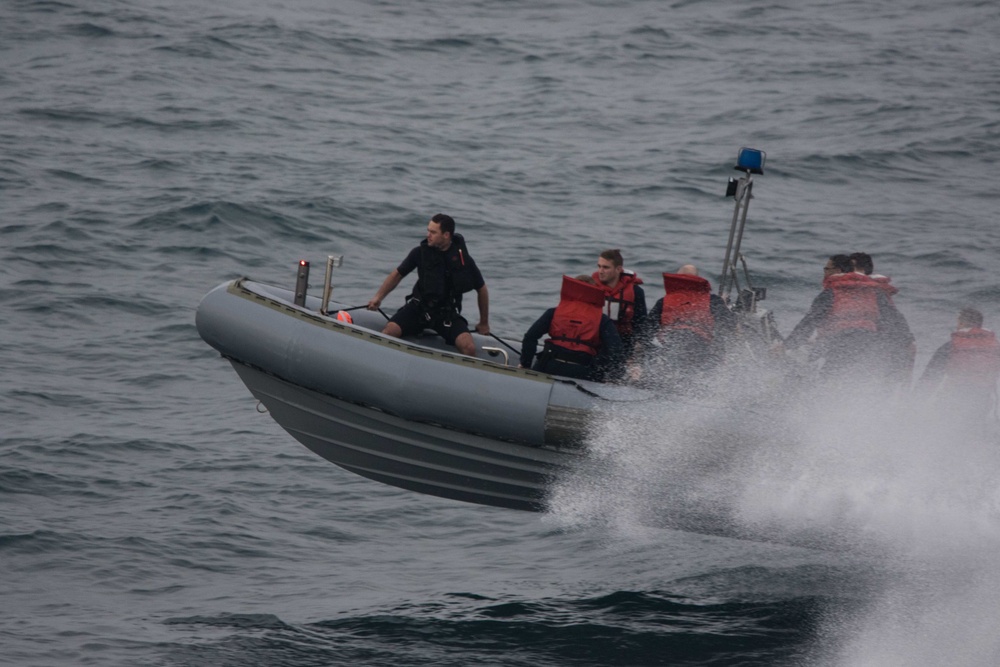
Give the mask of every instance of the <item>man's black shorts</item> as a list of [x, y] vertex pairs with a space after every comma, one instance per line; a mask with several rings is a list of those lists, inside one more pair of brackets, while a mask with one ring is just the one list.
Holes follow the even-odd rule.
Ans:
[[441, 336], [447, 344], [454, 345], [457, 337], [463, 333], [469, 333], [467, 320], [455, 311], [443, 313], [435, 316], [427, 317], [419, 301], [411, 300], [398, 310], [389, 320], [400, 326], [403, 336], [410, 336], [418, 334], [425, 329], [432, 329]]

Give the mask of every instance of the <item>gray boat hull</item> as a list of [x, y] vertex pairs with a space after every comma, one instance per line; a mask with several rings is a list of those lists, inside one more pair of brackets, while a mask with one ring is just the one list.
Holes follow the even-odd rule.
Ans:
[[381, 411], [350, 403], [300, 387], [233, 360], [233, 365], [243, 381], [276, 421], [296, 439], [315, 453], [349, 471], [392, 486], [441, 497], [474, 503], [521, 510], [538, 511], [543, 510], [547, 486], [574, 454], [502, 442], [442, 427], [411, 422]]

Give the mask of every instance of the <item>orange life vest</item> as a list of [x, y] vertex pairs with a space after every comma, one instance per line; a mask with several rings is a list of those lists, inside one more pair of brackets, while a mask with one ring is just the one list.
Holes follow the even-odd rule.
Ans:
[[548, 333], [552, 344], [571, 351], [584, 352], [593, 356], [597, 355], [601, 344], [600, 333], [600, 326], [605, 300], [604, 289], [563, 275], [560, 304], [556, 307]]
[[946, 363], [945, 372], [949, 376], [976, 383], [994, 387], [1000, 377], [1000, 345], [993, 331], [980, 328], [971, 328], [956, 331], [951, 334], [952, 342], [951, 352]]
[[713, 339], [715, 322], [711, 310], [711, 286], [707, 280], [698, 276], [679, 274], [663, 273], [665, 293], [660, 318], [661, 328], [685, 329], [690, 330], [709, 341]]
[[624, 271], [613, 289], [600, 283], [597, 271], [592, 276], [599, 287], [605, 291], [605, 312], [615, 324], [620, 334], [627, 336], [633, 332], [633, 321], [635, 310], [635, 285], [640, 285], [644, 282], [632, 272]]
[[820, 335], [827, 336], [850, 330], [865, 330], [874, 332], [878, 330], [879, 310], [878, 305], [878, 292], [884, 288], [875, 280], [863, 274], [854, 272], [831, 275], [824, 280], [824, 287], [833, 291], [833, 304], [820, 330]]

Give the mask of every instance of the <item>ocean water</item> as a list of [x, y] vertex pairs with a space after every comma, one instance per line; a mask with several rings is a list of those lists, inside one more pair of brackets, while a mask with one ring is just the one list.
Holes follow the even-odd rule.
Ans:
[[[334, 281], [336, 298], [361, 305], [417, 241], [430, 214], [453, 214], [489, 284], [493, 332], [516, 341], [541, 310], [554, 305], [561, 273], [590, 272], [600, 249], [618, 246], [657, 299], [656, 275], [692, 261], [717, 280], [733, 205], [723, 195], [739, 146], [766, 150], [765, 174], [757, 178], [743, 250], [782, 332], [788, 333], [818, 290], [824, 258], [833, 252], [865, 250], [901, 290], [896, 302], [918, 337], [917, 370], [947, 337], [959, 306], [974, 302], [1000, 328], [996, 165], [1000, 142], [1000, 15], [993, 3], [702, 1], [388, 2], [87, 0], [4, 0], [0, 5], [0, 516], [0, 665], [987, 665], [1000, 663], [1000, 482], [996, 446], [942, 421], [905, 395], [883, 410], [849, 390], [781, 416], [782, 448], [760, 447], [736, 481], [745, 520], [795, 529], [846, 516], [844, 550], [818, 551], [649, 528], [634, 519], [655, 486], [670, 483], [670, 458], [715, 446], [691, 424], [679, 429], [666, 408], [609, 419], [590, 444], [599, 465], [556, 491], [551, 512], [540, 516], [469, 505], [404, 492], [353, 476], [307, 452], [261, 413], [228, 364], [197, 337], [193, 310], [209, 288], [240, 275], [292, 286], [297, 260], [345, 255]], [[760, 378], [736, 376], [724, 414], [735, 421]]]

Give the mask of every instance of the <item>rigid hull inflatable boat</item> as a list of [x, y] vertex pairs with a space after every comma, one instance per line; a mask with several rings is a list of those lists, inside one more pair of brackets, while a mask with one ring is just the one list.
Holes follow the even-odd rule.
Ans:
[[355, 311], [351, 324], [336, 319], [336, 303], [322, 309], [319, 298], [305, 297], [303, 305], [295, 305], [294, 291], [241, 279], [217, 286], [200, 303], [195, 320], [201, 337], [229, 360], [248, 388], [282, 427], [315, 453], [353, 472], [392, 485], [434, 495], [488, 505], [528, 510], [542, 510], [547, 482], [578, 456], [591, 418], [614, 402], [650, 399], [643, 390], [566, 379], [519, 368], [492, 339], [475, 334], [477, 358], [461, 355], [434, 335], [412, 339], [398, 339], [379, 334], [385, 320], [379, 312]]
[[[715, 405], [694, 407], [675, 394], [666, 401], [661, 391], [570, 379], [520, 368], [505, 348], [518, 352], [498, 338], [474, 334], [476, 357], [463, 356], [433, 333], [402, 340], [381, 334], [386, 314], [353, 308], [349, 319], [337, 317], [345, 306], [330, 302], [330, 271], [341, 259], [329, 257], [322, 298], [307, 295], [308, 262], [302, 262], [294, 291], [241, 278], [218, 286], [204, 297], [196, 313], [197, 328], [203, 339], [228, 359], [249, 389], [281, 427], [318, 455], [352, 472], [383, 483], [436, 496], [492, 506], [533, 511], [545, 511], [550, 490], [562, 478], [603, 463], [588, 455], [586, 444], [594, 426], [613, 418], [619, 409], [649, 409], [679, 415], [694, 408], [708, 415], [707, 424], [726, 412]], [[709, 480], [725, 496], [728, 492], [724, 471], [745, 451], [740, 445], [750, 430], [742, 418], [735, 433], [725, 424], [705, 439], [713, 444], [693, 467], [680, 466], [675, 477], [678, 483], [659, 487], [654, 523], [672, 528], [736, 537], [757, 537], [733, 519], [726, 507], [700, 500], [690, 479]], [[752, 287], [740, 249], [754, 174], [762, 174], [763, 152], [741, 148], [736, 168], [746, 173], [740, 180], [731, 179], [727, 193], [736, 199], [720, 290], [747, 331], [755, 331], [765, 345], [774, 333], [770, 312], [756, 308], [765, 291]]]

